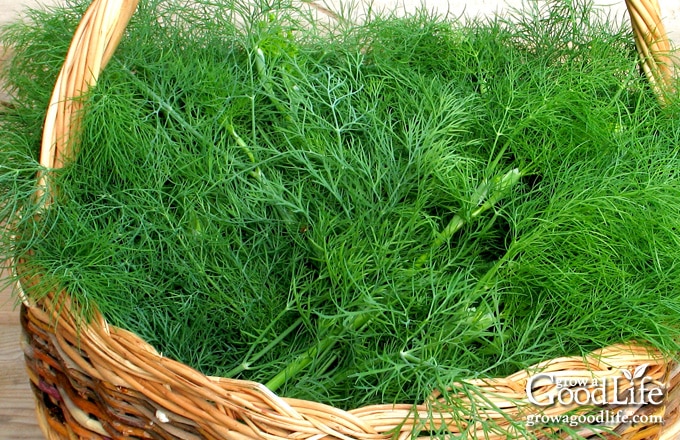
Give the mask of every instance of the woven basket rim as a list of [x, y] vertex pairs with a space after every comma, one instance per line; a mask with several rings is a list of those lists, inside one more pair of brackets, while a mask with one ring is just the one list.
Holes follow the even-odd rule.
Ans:
[[[206, 376], [189, 366], [164, 356], [148, 343], [131, 332], [109, 324], [96, 309], [87, 325], [74, 313], [67, 295], [50, 294], [38, 304], [24, 303], [33, 320], [54, 331], [61, 356], [76, 370], [117, 387], [144, 390], [144, 395], [159, 406], [155, 417], [159, 421], [195, 417], [209, 424], [233, 430], [249, 438], [288, 438], [284, 436], [271, 437], [273, 431], [282, 428], [291, 432], [323, 433], [334, 438], [358, 439], [389, 438], [385, 433], [400, 432], [400, 439], [409, 439], [414, 429], [436, 429], [444, 425], [456, 426], [456, 417], [441, 406], [447, 403], [440, 390], [434, 390], [430, 398], [418, 405], [412, 403], [372, 405], [345, 411], [321, 403], [277, 396], [260, 383], [245, 380]], [[526, 392], [527, 384], [534, 375], [551, 373], [571, 377], [586, 377], [601, 381], [621, 374], [622, 369], [631, 372], [642, 366], [650, 380], [662, 383], [680, 382], [680, 366], [672, 359], [645, 344], [632, 342], [617, 344], [595, 350], [583, 356], [572, 356], [550, 359], [504, 377], [470, 379], [465, 383], [479, 389], [484, 398], [498, 405], [499, 411], [485, 411], [486, 416], [497, 421], [501, 427], [508, 415], [523, 417], [539, 414], [559, 415], [572, 408], [541, 408], [528, 404]], [[542, 400], [555, 392], [555, 386], [536, 391], [535, 399]], [[677, 415], [666, 414], [666, 425], [680, 429]], [[432, 426], [423, 426], [423, 420], [432, 419], [432, 413], [439, 423]], [[252, 423], [236, 422], [229, 412], [239, 413], [240, 418]], [[483, 438], [489, 434], [480, 428], [472, 438]], [[470, 397], [459, 395], [461, 404], [470, 405]], [[508, 438], [504, 432], [490, 439]], [[24, 279], [24, 285], [30, 285], [32, 280]]]

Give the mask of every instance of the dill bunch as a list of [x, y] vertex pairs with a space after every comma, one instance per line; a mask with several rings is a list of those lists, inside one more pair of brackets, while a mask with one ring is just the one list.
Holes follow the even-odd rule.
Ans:
[[404, 18], [390, 13], [371, 14], [360, 23], [318, 20], [311, 11], [285, 2], [182, 2], [153, 0], [142, 4], [111, 64], [88, 95], [76, 155], [61, 169], [48, 171], [56, 202], [39, 215], [34, 196], [41, 125], [51, 88], [84, 5], [77, 2], [58, 9], [31, 12], [28, 21], [5, 28], [1, 41], [16, 53], [5, 75], [15, 102], [1, 122], [1, 219], [10, 226], [0, 238], [4, 255], [41, 279], [27, 293], [37, 299], [58, 285], [71, 295], [85, 320], [95, 307], [113, 324], [135, 332], [162, 352], [207, 374], [260, 381], [285, 396], [312, 399], [347, 409], [380, 402], [421, 402], [434, 389], [471, 378], [505, 375], [543, 360], [581, 353], [622, 341], [643, 340], [669, 354], [680, 351], [680, 268], [680, 162], [675, 146], [680, 135], [676, 104], [661, 109], [638, 70], [632, 35], [584, 2], [559, 2], [518, 12], [513, 17], [464, 22], [420, 11]]

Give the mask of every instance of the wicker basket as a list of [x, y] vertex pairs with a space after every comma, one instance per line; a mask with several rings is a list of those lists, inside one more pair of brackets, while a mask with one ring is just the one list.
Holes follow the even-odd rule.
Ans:
[[[280, 398], [259, 383], [204, 376], [185, 365], [161, 356], [154, 348], [128, 331], [109, 326], [99, 314], [85, 326], [70, 312], [67, 295], [53, 295], [34, 305], [24, 298], [21, 317], [25, 357], [37, 405], [38, 420], [47, 439], [241, 439], [320, 438], [362, 439], [409, 438], [445, 426], [454, 434], [465, 431], [465, 438], [505, 439], [514, 428], [533, 417], [568, 415], [579, 408], [574, 405], [535, 405], [554, 398], [558, 390], [554, 380], [540, 386], [533, 382], [532, 372], [586, 378], [592, 384], [607, 384], [604, 392], [612, 392], [612, 384], [617, 385], [620, 396], [631, 391], [633, 381], [616, 381], [616, 377], [641, 377], [664, 393], [660, 404], [623, 405], [603, 404], [598, 410], [664, 418], [665, 423], [634, 423], [632, 417], [610, 425], [611, 433], [578, 432], [585, 437], [639, 439], [680, 439], [680, 420], [678, 416], [680, 369], [676, 363], [641, 345], [616, 345], [599, 350], [589, 356], [555, 359], [505, 378], [469, 381], [481, 391], [477, 397], [459, 396], [462, 406], [475, 406], [477, 413], [495, 421], [505, 434], [481, 431], [481, 427], [452, 410], [448, 410], [437, 391], [423, 404], [383, 405], [344, 411], [314, 402]], [[79, 101], [72, 99], [92, 86], [114, 51], [139, 0], [94, 0], [77, 30], [54, 90], [44, 129], [41, 162], [45, 167], [60, 168], [70, 133], [76, 123], [70, 118], [78, 111]], [[639, 52], [646, 72], [661, 101], [665, 102], [671, 77], [668, 42], [661, 24], [656, 0], [627, 0]], [[23, 286], [31, 285], [32, 279], [22, 279]], [[54, 304], [55, 298], [61, 298], [62, 304]], [[547, 433], [537, 431], [538, 438]]]

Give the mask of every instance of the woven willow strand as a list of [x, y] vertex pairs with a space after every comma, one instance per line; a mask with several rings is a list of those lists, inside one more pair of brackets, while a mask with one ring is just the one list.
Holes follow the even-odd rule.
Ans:
[[657, 0], [626, 0], [626, 5], [630, 18], [637, 49], [641, 59], [641, 64], [650, 84], [661, 103], [666, 103], [673, 91], [673, 70], [674, 64], [671, 58], [671, 47], [661, 16], [660, 7]]

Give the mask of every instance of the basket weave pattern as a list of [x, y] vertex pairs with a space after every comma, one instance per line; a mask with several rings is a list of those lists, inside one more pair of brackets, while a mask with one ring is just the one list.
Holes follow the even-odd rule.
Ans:
[[[279, 397], [259, 383], [205, 376], [187, 366], [164, 357], [148, 344], [130, 332], [111, 326], [97, 312], [90, 323], [79, 322], [69, 306], [67, 295], [52, 295], [36, 304], [25, 298], [21, 317], [25, 358], [36, 400], [39, 423], [47, 439], [245, 439], [320, 438], [363, 439], [407, 438], [445, 425], [453, 433], [467, 431], [470, 438], [506, 439], [508, 434], [483, 433], [453, 410], [447, 409], [440, 393], [452, 393], [464, 407], [473, 406], [507, 432], [541, 409], [527, 400], [527, 382], [533, 372], [579, 372], [585, 377], [603, 379], [644, 368], [649, 379], [664, 386], [666, 396], [662, 405], [625, 408], [628, 413], [663, 416], [665, 424], [634, 425], [626, 422], [610, 427], [616, 434], [601, 435], [597, 438], [650, 439], [680, 439], [680, 386], [680, 367], [641, 345], [617, 345], [601, 349], [587, 357], [554, 359], [505, 378], [469, 381], [482, 391], [473, 402], [452, 390], [435, 391], [423, 404], [381, 405], [344, 411], [314, 402]], [[79, 96], [92, 86], [112, 55], [139, 0], [95, 0], [81, 21], [56, 84], [44, 127], [40, 164], [48, 168], [59, 168], [70, 154], [69, 134], [77, 128], [77, 121], [72, 117], [80, 108]], [[660, 20], [657, 0], [626, 0], [644, 70], [661, 102], [665, 102], [672, 76], [668, 42]], [[576, 408], [556, 405], [543, 410], [544, 415], [560, 415]], [[543, 399], [555, 392], [554, 386], [546, 386], [534, 391], [536, 399]], [[503, 411], [482, 408], [490, 402]], [[47, 184], [44, 176], [39, 176], [40, 189]], [[31, 285], [32, 279], [23, 279], [23, 286]], [[621, 409], [610, 406], [602, 410]]]

